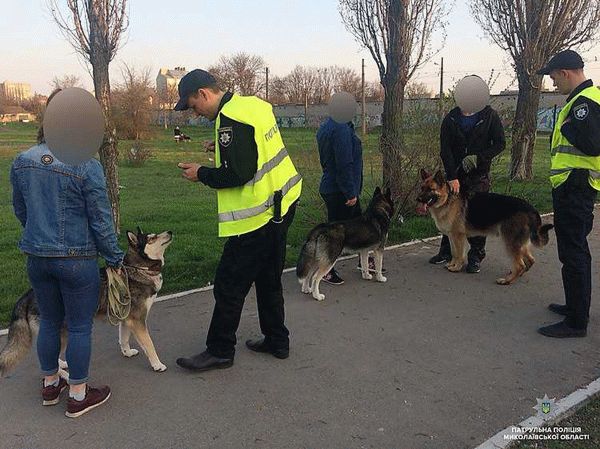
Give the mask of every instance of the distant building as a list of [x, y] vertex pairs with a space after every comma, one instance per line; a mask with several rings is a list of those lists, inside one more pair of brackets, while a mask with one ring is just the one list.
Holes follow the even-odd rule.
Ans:
[[0, 84], [0, 94], [5, 98], [15, 101], [21, 101], [29, 99], [32, 97], [31, 89], [31, 85], [28, 83], [18, 83], [6, 81]]
[[156, 79], [156, 90], [158, 97], [162, 100], [160, 106], [163, 107], [174, 107], [174, 106], [178, 99], [177, 91], [180, 80], [188, 73], [184, 67], [177, 67], [174, 69], [162, 68], [160, 69]]
[[18, 106], [5, 106], [0, 108], [0, 123], [17, 122], [27, 122], [35, 120], [35, 115], [25, 111], [22, 107]]

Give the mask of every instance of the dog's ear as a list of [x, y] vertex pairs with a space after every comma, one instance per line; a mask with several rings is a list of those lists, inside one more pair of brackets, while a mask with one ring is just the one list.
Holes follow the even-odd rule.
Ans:
[[138, 242], [137, 235], [130, 231], [127, 231], [127, 237], [129, 242], [132, 246], [136, 246]]
[[384, 194], [387, 199], [391, 202], [392, 202], [391, 193], [391, 189], [388, 187], [387, 187]]
[[434, 181], [440, 186], [442, 186], [445, 184], [446, 180], [445, 176], [444, 175], [441, 170], [439, 170], [435, 173], [434, 177]]
[[431, 175], [429, 172], [424, 169], [420, 169], [420, 175], [422, 180], [428, 179]]
[[140, 227], [141, 226], [137, 226], [137, 231], [138, 235], [143, 235], [143, 233]]
[[377, 186], [374, 192], [373, 196], [377, 196], [381, 194], [381, 190], [379, 186]]

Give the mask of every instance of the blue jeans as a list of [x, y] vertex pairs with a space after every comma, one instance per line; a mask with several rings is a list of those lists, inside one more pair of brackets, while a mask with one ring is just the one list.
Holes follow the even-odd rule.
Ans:
[[65, 321], [68, 332], [68, 340], [66, 352], [66, 358], [69, 368], [69, 383], [75, 385], [87, 382], [91, 351], [91, 335], [94, 317], [98, 304], [100, 281], [97, 259], [36, 257], [29, 255], [27, 261], [27, 269], [30, 281], [36, 296], [40, 314], [40, 326], [37, 344], [37, 350], [42, 372], [46, 376], [55, 374], [58, 370], [58, 361], [61, 345], [61, 330]]

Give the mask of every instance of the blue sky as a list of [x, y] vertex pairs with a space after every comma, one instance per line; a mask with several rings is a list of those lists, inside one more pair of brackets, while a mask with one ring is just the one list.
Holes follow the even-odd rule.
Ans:
[[[123, 62], [139, 67], [150, 67], [154, 78], [160, 67], [184, 66], [188, 69], [209, 66], [222, 55], [243, 51], [263, 56], [274, 75], [284, 75], [296, 65], [317, 66], [337, 64], [354, 68], [360, 73], [361, 57], [366, 59], [368, 80], [378, 80], [376, 67], [370, 56], [344, 28], [337, 10], [338, 0], [254, 0], [223, 0], [217, 1], [185, 0], [129, 0], [130, 25], [125, 44], [111, 65], [112, 83], [120, 80], [119, 68]], [[92, 84], [86, 69], [60, 34], [46, 7], [46, 0], [3, 0], [0, 21], [0, 81], [8, 80], [31, 83], [33, 90], [47, 95], [52, 77], [75, 73], [89, 89]], [[448, 18], [447, 43], [435, 60], [444, 57], [446, 87], [469, 73], [476, 73], [487, 79], [492, 68], [502, 73], [492, 91], [506, 89], [513, 82], [512, 70], [504, 53], [484, 37], [482, 32], [470, 17], [465, 0], [457, 0]], [[415, 80], [427, 83], [436, 92], [439, 88], [439, 67], [429, 63], [416, 73]], [[600, 63], [590, 63], [589, 76], [600, 78]], [[600, 59], [600, 51], [596, 49], [585, 54], [588, 60]]]

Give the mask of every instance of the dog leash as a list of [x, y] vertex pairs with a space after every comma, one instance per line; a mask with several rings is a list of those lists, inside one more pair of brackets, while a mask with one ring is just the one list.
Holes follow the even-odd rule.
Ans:
[[107, 316], [110, 323], [115, 326], [128, 318], [131, 310], [131, 296], [129, 288], [128, 279], [126, 272], [124, 276], [119, 275], [114, 268], [108, 266], [106, 270], [107, 276], [108, 289], [107, 296]]

